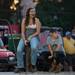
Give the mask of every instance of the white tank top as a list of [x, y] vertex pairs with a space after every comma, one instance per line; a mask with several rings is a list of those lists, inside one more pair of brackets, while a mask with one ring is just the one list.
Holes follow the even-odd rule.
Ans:
[[26, 28], [36, 29], [36, 24], [31, 24], [33, 25], [28, 25]]
[[26, 36], [28, 37], [34, 33], [36, 32], [36, 24], [31, 24], [33, 25], [28, 25], [26, 28]]

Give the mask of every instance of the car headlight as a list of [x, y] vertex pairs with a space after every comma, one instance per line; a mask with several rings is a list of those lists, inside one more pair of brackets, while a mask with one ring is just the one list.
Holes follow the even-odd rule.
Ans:
[[15, 60], [15, 57], [9, 57], [10, 62], [11, 61]]

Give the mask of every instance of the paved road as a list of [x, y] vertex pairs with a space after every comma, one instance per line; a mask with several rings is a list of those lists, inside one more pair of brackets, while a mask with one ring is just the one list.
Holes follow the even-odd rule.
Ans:
[[0, 72], [0, 75], [75, 75], [75, 72], [67, 72], [55, 73], [44, 72], [40, 72], [30, 73], [24, 73], [26, 72], [20, 73], [8, 72]]

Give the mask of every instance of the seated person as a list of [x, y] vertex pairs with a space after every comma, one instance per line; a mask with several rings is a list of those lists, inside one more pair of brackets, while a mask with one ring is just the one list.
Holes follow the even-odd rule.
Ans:
[[64, 39], [63, 37], [64, 42], [64, 46], [66, 54], [68, 64], [70, 72], [71, 70], [72, 72], [72, 60], [74, 63], [75, 53], [75, 41], [71, 36], [71, 32], [67, 31], [69, 32], [66, 32]]
[[[58, 72], [62, 70], [63, 66], [62, 66], [64, 63], [65, 54], [63, 46], [62, 37], [58, 34], [57, 30], [53, 29], [52, 28], [50, 35], [49, 37], [48, 35], [47, 42], [47, 43], [49, 51], [53, 57], [53, 62], [52, 66], [51, 71]], [[50, 55], [50, 57], [51, 57], [51, 56]]]
[[30, 42], [31, 50], [31, 55], [30, 53], [31, 57], [31, 63], [32, 71], [36, 71], [36, 67], [37, 55], [37, 47], [39, 43], [38, 34], [39, 36], [41, 24], [38, 18], [37, 19], [35, 15], [36, 15], [35, 9], [34, 8], [30, 8], [27, 10], [26, 17], [27, 18], [23, 18], [22, 23], [22, 30], [21, 28], [22, 33], [21, 31], [22, 36], [21, 40], [19, 42], [17, 49], [17, 66], [15, 70], [15, 72], [20, 72], [22, 68], [23, 70], [24, 66], [23, 52], [25, 46], [25, 51], [26, 49], [25, 45], [26, 47], [27, 45], [28, 40]]

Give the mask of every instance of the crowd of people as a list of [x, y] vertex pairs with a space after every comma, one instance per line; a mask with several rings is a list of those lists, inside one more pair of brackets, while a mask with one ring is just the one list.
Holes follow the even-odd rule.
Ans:
[[[38, 47], [40, 41], [39, 39], [39, 35], [41, 32], [41, 24], [40, 20], [36, 17], [36, 12], [35, 8], [29, 8], [26, 13], [26, 17], [23, 17], [21, 27], [21, 38], [18, 45], [17, 50], [16, 56], [17, 60], [17, 64], [15, 68], [15, 72], [20, 72], [25, 69], [24, 56], [24, 52], [26, 49], [26, 45], [27, 47], [29, 42], [30, 44], [30, 50], [31, 48], [30, 55], [30, 65], [29, 63], [31, 70], [31, 72], [33, 72], [37, 71], [36, 62], [37, 64], [38, 52], [39, 52]], [[75, 41], [74, 37], [75, 39], [74, 34], [75, 34], [74, 32], [74, 28], [72, 32], [72, 33], [69, 31], [66, 32], [64, 37], [62, 36], [61, 35], [56, 29], [51, 29], [49, 35], [46, 40], [46, 42], [45, 42], [48, 49], [48, 59], [52, 59], [50, 65], [51, 63], [50, 70], [48, 71], [58, 72], [62, 71], [63, 68], [64, 70], [67, 69], [69, 71], [73, 71], [74, 64], [73, 64], [75, 57]], [[0, 48], [5, 48], [2, 39], [0, 39]], [[68, 68], [64, 68], [65, 65]]]
[[[26, 45], [27, 47], [29, 42], [30, 44], [30, 49], [31, 47], [30, 56], [30, 65], [29, 63], [32, 72], [37, 71], [36, 63], [37, 63], [38, 54], [39, 50], [38, 51], [39, 39], [39, 35], [41, 32], [41, 23], [39, 19], [39, 18], [36, 17], [36, 12], [35, 8], [29, 8], [26, 13], [26, 15], [27, 16], [23, 17], [21, 25], [21, 38], [18, 45], [17, 50], [16, 56], [17, 60], [17, 64], [15, 68], [15, 72], [19, 72], [23, 70], [24, 70], [25, 66], [24, 59], [24, 52], [26, 49]], [[49, 56], [48, 54], [48, 59], [52, 59], [50, 65], [51, 63], [50, 70], [48, 71], [60, 72], [63, 68], [66, 69], [70, 70], [68, 71], [73, 71], [74, 64], [73, 64], [75, 57], [75, 39], [74, 35], [75, 35], [74, 29], [73, 28], [72, 33], [68, 31], [66, 32], [64, 37], [59, 34], [59, 32], [55, 29], [51, 29], [50, 32], [49, 36], [47, 37], [46, 42], [45, 41], [47, 48], [48, 46], [48, 50]], [[5, 48], [2, 39], [0, 39], [0, 48]], [[66, 66], [68, 67], [66, 68], [63, 67]]]
[[[31, 47], [30, 56], [30, 65], [29, 63], [31, 70], [31, 72], [33, 72], [37, 71], [36, 62], [37, 64], [37, 60], [38, 54], [37, 56], [38, 52], [39, 38], [40, 37], [38, 37], [41, 32], [41, 23], [39, 19], [39, 18], [36, 17], [36, 12], [35, 8], [31, 8], [27, 9], [26, 15], [27, 16], [23, 17], [21, 25], [21, 38], [18, 44], [16, 56], [17, 60], [17, 64], [15, 68], [15, 72], [22, 72], [20, 71], [24, 70], [25, 66], [23, 65], [25, 65], [24, 60], [24, 52], [26, 49], [26, 45], [27, 47], [29, 42], [30, 44], [30, 49]], [[65, 67], [63, 66], [67, 66], [68, 67], [64, 69], [68, 69], [69, 71], [73, 71], [73, 65], [74, 67], [73, 63], [75, 58], [75, 39], [74, 39], [75, 37], [72, 38], [72, 37], [74, 34], [75, 36], [75, 33], [73, 29], [73, 35], [72, 35], [72, 33], [68, 31], [66, 32], [64, 37], [61, 36], [56, 29], [51, 29], [50, 32], [49, 36], [47, 37], [46, 44], [48, 48], [48, 54], [49, 52], [48, 59], [52, 59], [51, 62], [50, 70], [48, 71], [57, 72], [63, 71], [61, 70]], [[1, 38], [0, 40], [0, 48], [4, 48], [4, 45]]]
[[[24, 63], [23, 50], [27, 49], [25, 48], [28, 44], [28, 42], [30, 43], [31, 53], [30, 52], [31, 62], [31, 71], [33, 72], [37, 70], [36, 66], [37, 58], [38, 48], [37, 48], [39, 44], [39, 39], [38, 35], [40, 34], [41, 28], [41, 24], [40, 20], [36, 17], [36, 13], [35, 8], [29, 8], [27, 11], [26, 15], [26, 19], [25, 16], [22, 21], [21, 28], [21, 35], [22, 37], [20, 41], [19, 42], [17, 49], [17, 54], [16, 52], [17, 58], [17, 65], [15, 71], [15, 72], [19, 72], [24, 69]], [[48, 58], [53, 59], [51, 64], [52, 64], [50, 71], [54, 71], [57, 72], [61, 71], [64, 65], [68, 66], [68, 68], [71, 72], [72, 70], [72, 62], [75, 57], [75, 41], [73, 38], [72, 40], [71, 34], [72, 33], [68, 31], [68, 33], [67, 31], [64, 38], [60, 35], [56, 29], [52, 29], [50, 32], [50, 34], [47, 38], [47, 39], [46, 43], [48, 48], [48, 53], [49, 51], [50, 55]]]

